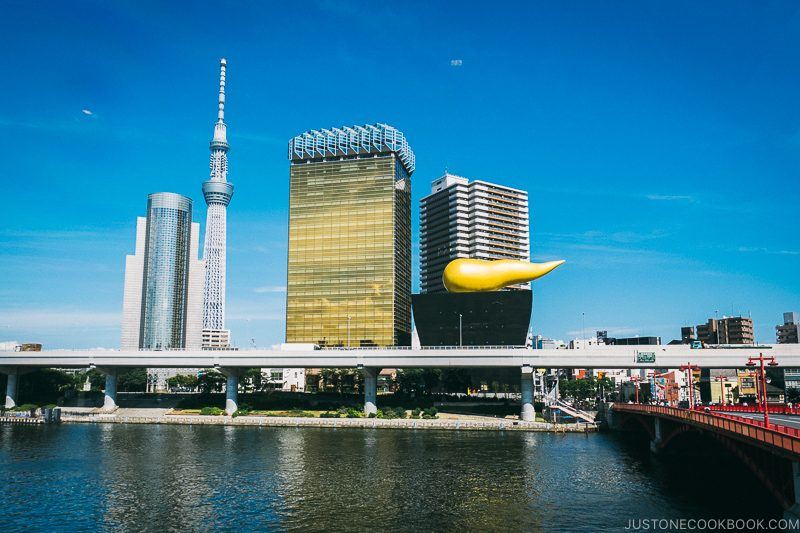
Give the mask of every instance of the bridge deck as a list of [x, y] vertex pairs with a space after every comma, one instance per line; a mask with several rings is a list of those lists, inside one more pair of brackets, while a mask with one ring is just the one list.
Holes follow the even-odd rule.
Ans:
[[716, 413], [662, 406], [615, 403], [612, 408], [615, 412], [626, 412], [665, 418], [685, 423], [708, 430], [721, 432], [742, 440], [778, 451], [787, 456], [796, 460], [800, 457], [800, 429], [787, 426], [771, 424], [767, 428], [763, 421], [722, 413]]

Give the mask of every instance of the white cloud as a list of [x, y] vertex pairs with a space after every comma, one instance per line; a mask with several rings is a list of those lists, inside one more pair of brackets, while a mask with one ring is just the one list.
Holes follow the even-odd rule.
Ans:
[[85, 108], [81, 110], [84, 115], [91, 116], [93, 115], [93, 112], [90, 110]]
[[794, 250], [787, 250], [783, 249], [779, 250], [774, 250], [763, 247], [750, 247], [740, 246], [736, 251], [743, 253], [758, 253], [774, 255], [800, 255], [800, 251]]
[[461, 67], [463, 64], [463, 60], [461, 59], [454, 59], [450, 60], [450, 66], [453, 67]]
[[261, 286], [263, 287], [258, 287], [252, 290], [256, 293], [286, 293], [286, 286]]
[[693, 196], [687, 195], [665, 195], [653, 194], [649, 194], [645, 196], [648, 200], [659, 201], [680, 201], [692, 203], [696, 202], [696, 200]]

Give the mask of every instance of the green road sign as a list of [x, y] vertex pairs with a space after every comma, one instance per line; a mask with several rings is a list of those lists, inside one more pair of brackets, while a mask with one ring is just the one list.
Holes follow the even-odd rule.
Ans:
[[636, 363], [655, 363], [656, 357], [655, 352], [642, 352], [636, 351]]

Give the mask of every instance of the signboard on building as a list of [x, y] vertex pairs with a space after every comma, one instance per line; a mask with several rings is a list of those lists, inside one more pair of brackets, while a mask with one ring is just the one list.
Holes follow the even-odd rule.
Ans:
[[646, 352], [636, 351], [636, 363], [655, 363], [656, 357], [656, 352]]

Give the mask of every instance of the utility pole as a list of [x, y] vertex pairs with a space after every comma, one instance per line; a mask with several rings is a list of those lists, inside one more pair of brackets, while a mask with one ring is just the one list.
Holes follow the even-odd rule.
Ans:
[[727, 377], [725, 376], [715, 376], [714, 380], [720, 383], [721, 393], [721, 405], [724, 406], [726, 405], [725, 394], [725, 383], [727, 383]]

